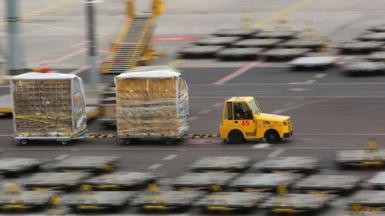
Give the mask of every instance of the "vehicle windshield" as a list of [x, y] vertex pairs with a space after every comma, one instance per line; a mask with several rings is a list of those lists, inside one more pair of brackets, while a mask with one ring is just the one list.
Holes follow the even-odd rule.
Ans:
[[252, 110], [254, 114], [258, 114], [262, 111], [260, 109], [255, 102], [255, 100], [252, 100], [248, 103], [250, 103]]

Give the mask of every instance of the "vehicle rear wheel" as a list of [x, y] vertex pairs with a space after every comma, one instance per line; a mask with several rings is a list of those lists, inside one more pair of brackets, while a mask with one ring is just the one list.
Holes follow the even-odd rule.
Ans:
[[278, 143], [282, 141], [280, 135], [279, 137], [279, 133], [276, 131], [270, 130], [272, 131], [268, 131], [265, 135], [265, 141], [268, 143], [274, 144]]
[[244, 137], [242, 133], [243, 132], [241, 132], [237, 130], [233, 130], [235, 131], [231, 131], [228, 136], [228, 142], [232, 144], [236, 144], [243, 143], [244, 141]]

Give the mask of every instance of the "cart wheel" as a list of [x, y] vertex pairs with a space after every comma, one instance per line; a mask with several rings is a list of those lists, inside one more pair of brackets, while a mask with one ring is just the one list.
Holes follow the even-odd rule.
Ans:
[[24, 139], [23, 139], [19, 141], [19, 144], [22, 145], [27, 145], [28, 144], [28, 140]]
[[67, 145], [68, 143], [68, 141], [61, 141], [62, 146], [63, 145]]

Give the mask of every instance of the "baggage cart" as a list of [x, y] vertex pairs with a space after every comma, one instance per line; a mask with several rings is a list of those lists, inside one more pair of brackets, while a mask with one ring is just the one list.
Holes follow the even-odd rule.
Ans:
[[85, 192], [81, 192], [72, 194], [67, 194], [63, 196], [63, 203], [68, 206], [73, 210], [77, 212], [91, 212], [106, 211], [110, 212], [112, 211], [121, 209], [128, 206], [129, 202], [135, 197], [136, 192], [132, 192], [124, 191], [126, 192], [116, 191], [96, 191], [98, 192], [90, 191]]
[[349, 208], [353, 211], [361, 212], [362, 211], [385, 211], [385, 191], [367, 190], [363, 190], [354, 194], [348, 202], [348, 204]]
[[378, 189], [383, 190], [385, 187], [385, 172], [377, 172], [374, 176], [367, 180], [367, 184], [375, 189]]
[[221, 37], [238, 37], [247, 38], [260, 31], [261, 30], [255, 29], [242, 29], [238, 28], [240, 29], [223, 29], [217, 30], [217, 31], [213, 33], [213, 35]]
[[334, 195], [316, 194], [302, 194], [291, 193], [287, 194], [283, 194], [274, 196], [269, 198], [259, 206], [263, 208], [267, 209], [273, 213], [280, 214], [295, 214], [313, 212], [321, 210], [329, 206], [335, 197]]
[[239, 191], [250, 192], [275, 192], [278, 187], [284, 186], [288, 188], [294, 183], [300, 179], [303, 175], [299, 174], [289, 173], [249, 173], [239, 177], [230, 183], [228, 187], [233, 188]]
[[28, 191], [16, 191], [10, 192], [8, 191], [4, 192], [4, 191], [0, 193], [0, 210], [7, 212], [13, 211], [17, 212], [24, 211], [29, 211], [41, 209], [48, 206], [52, 197], [56, 195], [56, 192], [50, 192]]
[[224, 61], [230, 61], [249, 60], [255, 60], [259, 57], [260, 53], [265, 49], [262, 48], [226, 48], [216, 54], [217, 58]]
[[213, 212], [241, 212], [252, 210], [256, 208], [262, 202], [272, 195], [270, 193], [252, 192], [216, 192], [218, 193], [213, 193], [206, 196], [198, 201], [195, 205], [199, 207], [204, 211]]
[[290, 172], [309, 173], [316, 172], [319, 168], [319, 160], [316, 158], [310, 157], [306, 157], [292, 156], [290, 157], [279, 157], [267, 159], [261, 162], [257, 162], [253, 167], [254, 169], [263, 171], [264, 172], [272, 172], [283, 171]]
[[201, 46], [228, 46], [236, 42], [242, 38], [238, 37], [216, 37], [210, 36], [212, 37], [207, 37], [199, 39], [193, 42], [193, 44]]
[[25, 173], [35, 171], [39, 169], [39, 168], [43, 163], [43, 161], [37, 159], [29, 158], [9, 157], [5, 157], [0, 159], [0, 172], [3, 176], [8, 177], [15, 177]]
[[21, 180], [23, 186], [29, 190], [56, 191], [62, 190], [63, 191], [68, 191], [76, 189], [79, 187], [81, 182], [86, 178], [90, 176], [90, 174], [85, 172], [80, 172], [76, 171], [74, 172], [43, 172], [34, 174], [31, 176]]
[[136, 198], [134, 199], [132, 204], [139, 207], [141, 210], [148, 211], [159, 211], [163, 212], [166, 211], [180, 211], [185, 210], [191, 207], [195, 202], [197, 200], [205, 194], [203, 192], [195, 191], [165, 191], [151, 192], [147, 191], [145, 192], [140, 192]]
[[251, 166], [251, 162], [252, 162], [250, 158], [245, 156], [214, 156], [209, 157], [204, 157], [198, 160], [191, 165], [190, 164], [190, 169], [194, 171], [200, 172], [211, 171], [229, 171], [234, 172], [243, 171], [247, 169]]
[[82, 182], [82, 185], [86, 185], [90, 186], [94, 190], [135, 190], [142, 189], [146, 187], [148, 183], [154, 182], [159, 177], [153, 173], [141, 172], [126, 172], [120, 171], [122, 172], [117, 172], [109, 174], [102, 175], [87, 179]]
[[116, 166], [120, 159], [120, 157], [114, 156], [70, 156], [56, 162], [50, 163], [52, 164], [47, 165], [49, 169], [60, 171], [76, 170], [80, 171], [101, 172], [110, 172], [114, 170]]
[[186, 173], [178, 177], [173, 180], [172, 184], [177, 190], [190, 191], [211, 191], [215, 192], [222, 191], [228, 184], [228, 183], [238, 175], [238, 173], [211, 172], [207, 172], [205, 173]]
[[303, 179], [296, 183], [293, 187], [294, 190], [302, 192], [313, 193], [339, 194], [345, 194], [353, 191], [359, 187], [362, 179], [358, 176], [352, 175], [341, 175], [337, 174], [331, 175], [320, 174], [316, 175], [312, 175]]

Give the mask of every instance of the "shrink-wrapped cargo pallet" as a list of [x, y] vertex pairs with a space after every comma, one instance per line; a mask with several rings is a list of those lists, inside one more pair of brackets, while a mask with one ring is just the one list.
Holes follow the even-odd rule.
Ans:
[[139, 67], [119, 75], [115, 77], [117, 110], [117, 134], [119, 138], [179, 138], [188, 133], [188, 115], [189, 111], [188, 94], [187, 85], [179, 73], [170, 67]]
[[12, 97], [15, 139], [24, 142], [33, 139], [50, 139], [62, 141], [64, 145], [66, 141], [84, 136], [87, 132], [86, 109], [82, 80], [78, 76], [70, 74], [50, 73], [34, 73], [32, 72], [19, 75], [12, 78], [11, 83], [11, 93]]

